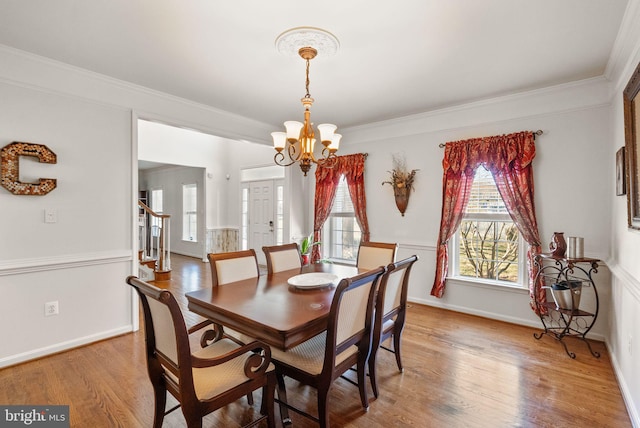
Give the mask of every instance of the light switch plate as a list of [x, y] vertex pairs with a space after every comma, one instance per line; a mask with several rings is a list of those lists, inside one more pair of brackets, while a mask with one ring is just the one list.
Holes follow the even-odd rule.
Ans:
[[57, 223], [58, 219], [58, 216], [57, 209], [51, 208], [47, 208], [45, 209], [44, 218], [44, 222], [47, 223]]

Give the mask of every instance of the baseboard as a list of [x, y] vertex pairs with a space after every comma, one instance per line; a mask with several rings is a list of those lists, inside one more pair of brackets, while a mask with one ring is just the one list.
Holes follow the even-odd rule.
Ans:
[[126, 325], [115, 329], [59, 343], [45, 347], [6, 357], [0, 359], [0, 369], [21, 363], [65, 351], [82, 346], [102, 340], [128, 333], [133, 331], [133, 325]]
[[[534, 328], [542, 329], [543, 327], [540, 321], [514, 317], [506, 316], [497, 313], [479, 310], [461, 306], [444, 304], [437, 302], [428, 301], [424, 299], [408, 299], [408, 302], [435, 307], [485, 318]], [[588, 335], [588, 339], [599, 341], [605, 342], [605, 337], [601, 334], [590, 332]]]
[[640, 428], [640, 415], [634, 405], [633, 398], [631, 393], [626, 383], [615, 354], [611, 352], [612, 348], [609, 343], [605, 341], [606, 346], [613, 369], [628, 413], [633, 427], [636, 428]]

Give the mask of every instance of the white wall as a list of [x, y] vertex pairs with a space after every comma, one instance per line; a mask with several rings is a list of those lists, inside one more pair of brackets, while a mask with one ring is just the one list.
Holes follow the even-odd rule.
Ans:
[[[610, 227], [607, 231], [611, 234], [612, 250], [609, 262], [612, 272], [612, 282], [611, 286], [612, 304], [609, 320], [609, 332], [607, 343], [623, 394], [635, 427], [640, 426], [640, 245], [640, 231], [627, 228], [627, 199], [612, 192], [608, 201], [612, 211]], [[625, 145], [623, 104], [622, 93], [633, 71], [640, 62], [640, 27], [636, 23], [632, 36], [634, 54], [629, 57], [624, 68], [615, 78], [614, 94], [611, 117], [612, 126], [610, 134], [606, 140], [608, 153], [606, 160], [610, 165], [615, 165], [615, 155], [618, 149]], [[610, 177], [610, 187], [614, 185], [614, 177]], [[636, 16], [640, 16], [640, 7], [636, 8]]]
[[[35, 181], [40, 177], [57, 178], [57, 188], [45, 196], [18, 196], [0, 188], [0, 294], [0, 311], [3, 321], [0, 325], [0, 367], [130, 330], [131, 320], [131, 294], [124, 284], [124, 278], [130, 272], [132, 249], [132, 203], [131, 116], [128, 110], [82, 99], [19, 86], [0, 80], [0, 148], [16, 140], [46, 145], [57, 154], [57, 164], [41, 164], [21, 157], [21, 175], [25, 181]], [[60, 316], [44, 317], [44, 303], [58, 300]], [[44, 209], [57, 209], [57, 223], [44, 223]]]

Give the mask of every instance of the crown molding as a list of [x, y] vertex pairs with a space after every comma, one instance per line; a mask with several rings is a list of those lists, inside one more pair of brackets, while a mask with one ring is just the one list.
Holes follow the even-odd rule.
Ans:
[[[100, 104], [136, 111], [141, 118], [156, 118], [171, 117], [173, 122], [187, 122], [190, 127], [225, 138], [246, 140], [270, 144], [264, 135], [269, 135], [272, 129], [271, 125], [207, 105], [159, 91], [38, 55], [0, 44], [0, 63], [4, 65], [0, 70], [0, 81], [45, 92], [96, 102]], [[243, 133], [243, 129], [250, 132]], [[176, 113], [180, 116], [177, 120]]]
[[622, 91], [622, 87], [626, 84], [627, 76], [629, 76], [635, 67], [637, 59], [640, 54], [640, 45], [637, 40], [640, 40], [640, 27], [638, 24], [640, 21], [640, 0], [629, 0], [613, 47], [605, 70], [604, 75], [607, 79], [613, 82], [612, 91], [615, 93]]
[[611, 105], [611, 82], [603, 76], [496, 97], [430, 111], [342, 129], [343, 140], [361, 143], [413, 135], [458, 129], [490, 123], [502, 122], [551, 114], [564, 113]]

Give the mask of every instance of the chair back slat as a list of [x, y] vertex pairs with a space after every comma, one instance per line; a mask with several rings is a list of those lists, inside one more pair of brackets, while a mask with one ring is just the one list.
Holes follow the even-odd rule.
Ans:
[[297, 244], [295, 243], [273, 246], [266, 246], [262, 248], [266, 258], [268, 274], [271, 275], [271, 274], [287, 270], [298, 269], [302, 266], [300, 252]]
[[380, 266], [386, 266], [396, 261], [397, 244], [389, 243], [371, 242], [367, 242], [360, 245], [357, 258], [357, 267], [363, 269], [373, 269]]
[[144, 313], [145, 333], [147, 348], [147, 358], [150, 371], [157, 370], [172, 374], [170, 378], [177, 384], [179, 378], [192, 386], [192, 374], [190, 368], [190, 359], [191, 353], [186, 325], [177, 301], [169, 291], [160, 289], [138, 278], [131, 276], [126, 280], [137, 292], [140, 298]]
[[324, 370], [331, 370], [336, 361], [336, 356], [351, 346], [358, 345], [367, 349], [371, 346], [374, 300], [378, 280], [384, 271], [384, 266], [374, 269], [350, 278], [342, 279], [336, 289], [330, 312], [327, 331], [327, 346], [324, 365]]
[[161, 303], [153, 299], [147, 299], [152, 318], [155, 341], [155, 348], [167, 358], [176, 366], [178, 366], [178, 355], [176, 339], [172, 317], [167, 305]]
[[299, 254], [297, 250], [288, 250], [286, 251], [281, 251], [272, 253], [271, 261], [273, 267], [272, 272], [274, 273], [286, 270], [297, 269], [301, 267], [301, 263]]
[[388, 265], [386, 271], [381, 278], [377, 298], [375, 319], [377, 328], [382, 327], [379, 325], [391, 317], [406, 306], [407, 295], [408, 291], [408, 282], [411, 269], [413, 265], [419, 258], [415, 255]]
[[359, 287], [348, 289], [343, 294], [338, 312], [336, 340], [338, 345], [352, 337], [366, 328], [366, 317], [368, 298], [373, 284], [373, 280]]
[[221, 285], [229, 283], [259, 277], [258, 265], [256, 255], [254, 249], [225, 253], [211, 253], [207, 255], [211, 266], [213, 286]]
[[401, 269], [392, 271], [388, 274], [386, 282], [383, 310], [382, 314], [387, 315], [393, 310], [400, 307], [401, 303], [403, 281], [407, 271], [407, 269]]

